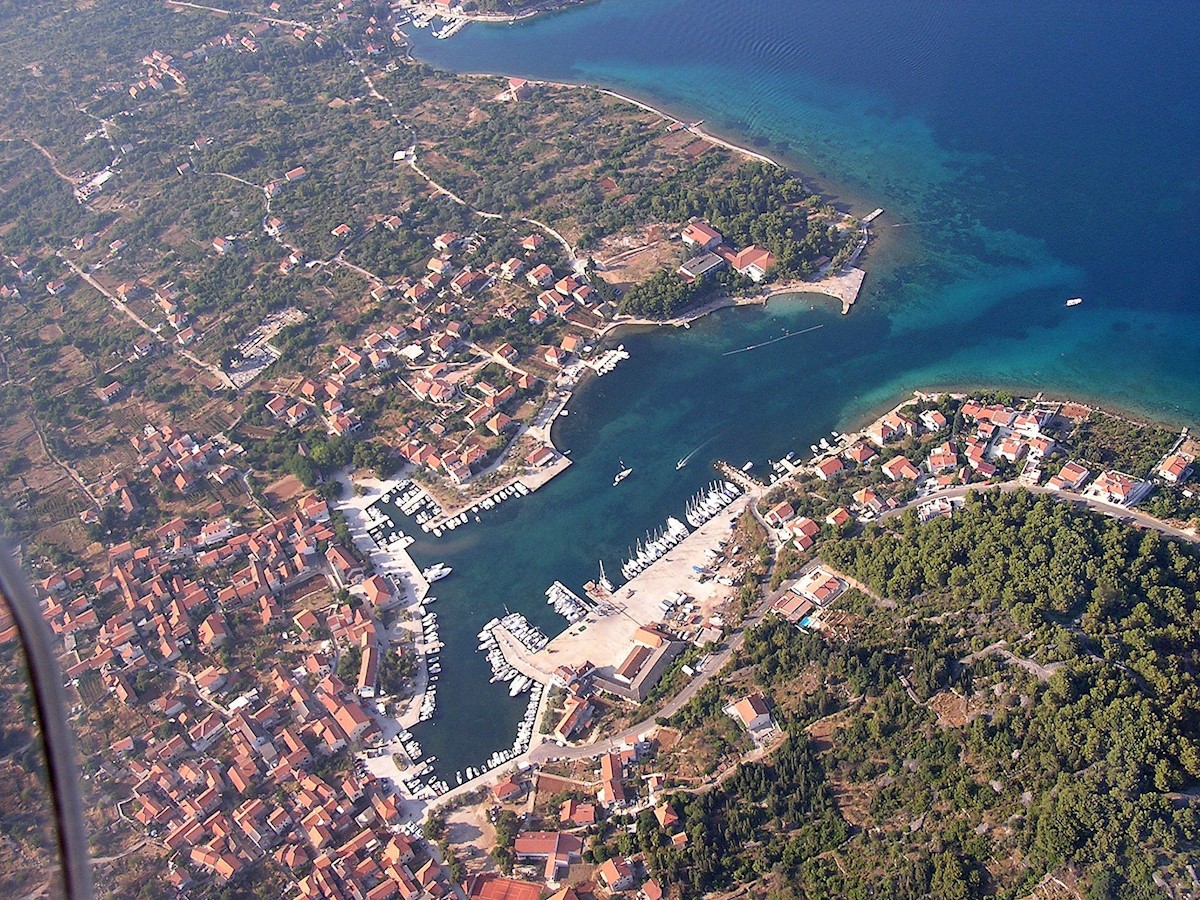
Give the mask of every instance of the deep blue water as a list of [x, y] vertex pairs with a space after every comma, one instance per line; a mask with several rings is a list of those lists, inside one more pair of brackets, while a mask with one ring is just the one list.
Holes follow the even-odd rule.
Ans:
[[[1079, 396], [1179, 423], [1200, 423], [1200, 227], [1200, 53], [1200, 4], [978, 3], [757, 0], [602, 0], [589, 6], [514, 26], [472, 26], [445, 42], [416, 31], [416, 55], [443, 68], [598, 84], [633, 94], [777, 157], [857, 214], [886, 207], [865, 265], [869, 273], [864, 293], [850, 317], [833, 315], [829, 301], [806, 298], [720, 314], [688, 332], [651, 332], [623, 337], [634, 358], [579, 397], [556, 436], [575, 453], [576, 467], [543, 491], [437, 543], [422, 541], [414, 548], [421, 562], [446, 557], [459, 569], [438, 587], [447, 652], [439, 719], [420, 736], [451, 772], [507, 745], [521, 706], [487, 685], [484, 663], [473, 654], [475, 631], [505, 604], [556, 623], [541, 594], [556, 577], [578, 588], [601, 556], [615, 562], [634, 537], [675, 510], [707, 476], [702, 464], [716, 456], [761, 460], [807, 446], [832, 428], [849, 426], [917, 386], [985, 384]], [[750, 353], [724, 358], [720, 352], [817, 321], [824, 329]], [[619, 457], [636, 468], [624, 491], [609, 487]], [[714, 438], [688, 469], [675, 473], [673, 461], [710, 436]], [[1087, 300], [1070, 311], [1062, 302], [1075, 294]]]

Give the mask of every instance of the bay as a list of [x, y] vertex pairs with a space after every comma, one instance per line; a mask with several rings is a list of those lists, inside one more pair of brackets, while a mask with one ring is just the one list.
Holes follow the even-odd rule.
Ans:
[[[599, 557], [614, 571], [629, 544], [672, 514], [709, 478], [712, 458], [764, 462], [855, 424], [917, 387], [987, 385], [1077, 397], [1181, 424], [1200, 422], [1200, 258], [1195, 211], [1200, 198], [1200, 60], [1200, 6], [1166, 1], [1150, 8], [1069, 1], [1045, 4], [751, 0], [605, 0], [514, 26], [470, 26], [446, 42], [415, 31], [415, 55], [445, 69], [597, 84], [631, 94], [780, 159], [859, 215], [882, 205], [863, 295], [849, 317], [836, 316], [831, 301], [805, 296], [711, 316], [688, 331], [658, 330], [624, 335], [632, 359], [581, 392], [556, 429], [556, 441], [573, 452], [575, 466], [546, 488], [438, 541], [424, 537], [412, 548], [420, 563], [446, 559], [457, 572], [436, 586], [445, 651], [438, 718], [417, 733], [444, 773], [477, 764], [510, 741], [523, 705], [488, 680], [486, 664], [474, 650], [476, 631], [506, 607], [525, 612], [553, 633], [561, 628], [542, 593], [556, 577], [575, 588], [594, 575]], [[822, 329], [734, 357], [721, 353], [813, 324]], [[622, 458], [635, 473], [616, 489], [610, 483]], [[674, 461], [708, 439], [690, 467], [675, 471]], [[1086, 303], [1067, 310], [1064, 299], [1078, 294]]]

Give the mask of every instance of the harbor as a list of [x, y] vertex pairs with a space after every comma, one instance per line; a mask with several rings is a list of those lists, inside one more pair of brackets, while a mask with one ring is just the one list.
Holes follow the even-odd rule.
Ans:
[[679, 541], [667, 552], [638, 572], [624, 585], [616, 589], [605, 604], [595, 606], [591, 612], [539, 649], [527, 646], [518, 641], [497, 641], [509, 666], [530, 677], [547, 683], [560, 666], [577, 667], [589, 662], [596, 666], [619, 665], [633, 645], [633, 634], [642, 626], [663, 620], [663, 600], [684, 594], [701, 608], [714, 608], [728, 597], [732, 587], [704, 574], [712, 568], [714, 552], [729, 538], [732, 524], [745, 508], [752, 495], [742, 493]]

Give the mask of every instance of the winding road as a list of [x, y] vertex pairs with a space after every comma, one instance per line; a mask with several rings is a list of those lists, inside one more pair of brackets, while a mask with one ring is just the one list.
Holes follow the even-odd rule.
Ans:
[[1044, 486], [1029, 485], [1014, 481], [993, 485], [962, 485], [944, 489], [907, 502], [901, 506], [883, 513], [877, 521], [882, 521], [898, 516], [910, 508], [943, 499], [950, 500], [962, 498], [971, 491], [998, 489], [1005, 492], [1024, 489], [1038, 495], [1051, 495], [1064, 502], [1087, 508], [1095, 512], [1115, 518], [1126, 520], [1143, 528], [1155, 530], [1166, 536], [1193, 543], [1200, 543], [1200, 534], [1178, 528], [1141, 511], [1108, 503], [1095, 498], [1057, 490]]

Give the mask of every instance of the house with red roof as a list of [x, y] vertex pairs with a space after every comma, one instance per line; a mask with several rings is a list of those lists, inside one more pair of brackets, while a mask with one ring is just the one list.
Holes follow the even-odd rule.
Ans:
[[596, 870], [600, 882], [609, 893], [615, 893], [631, 887], [634, 883], [633, 870], [628, 860], [620, 857], [610, 857]]
[[[764, 697], [761, 693], [755, 692], [730, 705], [726, 709], [726, 713], [742, 723], [747, 732], [754, 734], [771, 729], [774, 723]], [[670, 809], [674, 816], [674, 810], [668, 806], [661, 809]], [[675, 822], [679, 821], [676, 815]]]
[[1193, 458], [1187, 455], [1176, 453], [1170, 453], [1158, 465], [1155, 470], [1156, 474], [1165, 481], [1172, 484], [1178, 484], [1187, 481], [1192, 473]]
[[500, 268], [501, 276], [505, 279], [511, 281], [524, 272], [525, 268], [525, 262], [517, 257], [512, 257], [503, 262]]
[[777, 527], [781, 526], [795, 515], [795, 511], [791, 504], [785, 501], [782, 501], [773, 507], [765, 514], [764, 519], [770, 524]]
[[703, 221], [698, 221], [687, 224], [681, 232], [680, 237], [684, 244], [700, 251], [712, 250], [725, 240], [719, 232]]
[[563, 832], [524, 832], [515, 838], [513, 849], [517, 859], [523, 861], [544, 862], [544, 878], [548, 882], [557, 882], [570, 866], [581, 859], [583, 846], [581, 838], [575, 835]]
[[945, 416], [939, 410], [933, 409], [922, 412], [918, 418], [923, 427], [928, 431], [933, 432], [937, 432], [947, 427], [948, 422]]
[[851, 513], [844, 507], [839, 507], [824, 518], [826, 523], [840, 529], [853, 520]]
[[334, 543], [328, 548], [325, 555], [326, 559], [339, 583], [346, 587], [363, 578], [363, 567], [348, 551], [339, 544]]
[[839, 458], [835, 456], [826, 458], [817, 463], [815, 467], [817, 476], [823, 481], [832, 481], [844, 468], [843, 464]]
[[882, 471], [893, 481], [907, 480], [916, 481], [920, 478], [920, 471], [904, 456], [899, 456], [887, 461], [881, 467]]
[[799, 548], [805, 550], [811, 546], [820, 530], [820, 525], [810, 518], [802, 516], [787, 523], [786, 528]]
[[1114, 470], [1110, 470], [1102, 473], [1089, 488], [1087, 493], [1105, 502], [1122, 506], [1133, 506], [1147, 495], [1151, 488], [1150, 484], [1138, 480], [1127, 474]]
[[912, 432], [912, 422], [896, 413], [890, 413], [870, 425], [866, 431], [868, 438], [877, 445], [881, 447], [887, 443], [901, 438]]
[[869, 444], [859, 441], [852, 445], [844, 451], [843, 456], [857, 465], [862, 465], [868, 462], [876, 456], [876, 451]]
[[776, 263], [772, 252], [751, 244], [735, 255], [731, 264], [734, 269], [756, 282], [762, 281], [768, 271]]
[[807, 573], [790, 589], [820, 606], [825, 606], [838, 597], [846, 588], [846, 584], [826, 570], [819, 567]]
[[953, 442], [947, 441], [932, 450], [926, 462], [927, 469], [933, 474], [955, 469], [958, 464], [958, 455], [957, 450]]
[[590, 825], [596, 822], [596, 808], [594, 804], [581, 802], [573, 797], [561, 803], [559, 814], [560, 822], [578, 825]]
[[554, 283], [554, 274], [552, 269], [547, 265], [543, 263], [536, 266], [527, 273], [526, 277], [531, 286], [544, 288], [549, 286]]

